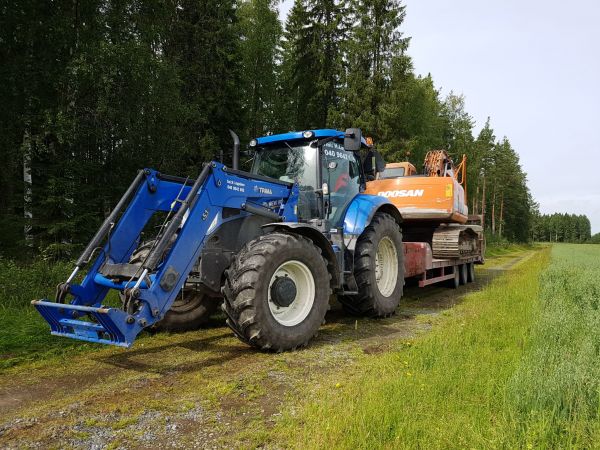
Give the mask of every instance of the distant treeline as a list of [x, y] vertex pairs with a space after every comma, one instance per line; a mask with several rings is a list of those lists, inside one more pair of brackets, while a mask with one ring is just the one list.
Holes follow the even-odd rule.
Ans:
[[581, 243], [591, 241], [591, 225], [587, 216], [582, 215], [556, 213], [549, 215], [533, 215], [531, 231], [533, 241], [558, 242]]
[[526, 241], [530, 235], [532, 201], [518, 156], [507, 137], [496, 139], [489, 120], [477, 135], [473, 119], [466, 111], [464, 97], [452, 94], [442, 97], [431, 76], [416, 76], [409, 53], [409, 38], [402, 35], [405, 7], [397, 0], [296, 0], [284, 26], [278, 19], [277, 0], [219, 0], [145, 1], [121, 0], [61, 1], [25, 0], [0, 9], [0, 157], [4, 164], [0, 179], [0, 254], [13, 256], [41, 252], [49, 258], [70, 257], [87, 241], [141, 167], [154, 167], [165, 172], [195, 177], [202, 163], [231, 148], [228, 129], [236, 130], [245, 144], [251, 137], [296, 129], [361, 127], [389, 161], [411, 160], [420, 169], [426, 150], [445, 147], [457, 161], [465, 153], [468, 157], [468, 201], [471, 212], [486, 213], [486, 226], [492, 234], [513, 240]]

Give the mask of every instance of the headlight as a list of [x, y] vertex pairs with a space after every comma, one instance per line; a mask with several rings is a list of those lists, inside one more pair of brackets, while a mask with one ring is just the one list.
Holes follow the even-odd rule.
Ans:
[[314, 136], [314, 132], [312, 131], [304, 131], [303, 133], [303, 137], [307, 139], [313, 138]]

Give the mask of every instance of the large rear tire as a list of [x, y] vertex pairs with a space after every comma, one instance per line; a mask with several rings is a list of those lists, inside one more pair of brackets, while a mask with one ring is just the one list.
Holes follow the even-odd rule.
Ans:
[[330, 285], [330, 275], [320, 249], [310, 240], [302, 236], [278, 232], [274, 232], [251, 241], [242, 249], [226, 273], [226, 282], [223, 290], [225, 297], [223, 308], [228, 317], [227, 323], [234, 332], [243, 342], [263, 350], [284, 351], [307, 345], [324, 321], [325, 314], [329, 307]]
[[388, 213], [376, 213], [370, 224], [360, 236], [356, 245], [354, 267], [354, 274], [358, 288], [358, 295], [339, 296], [339, 300], [347, 311], [354, 315], [373, 317], [386, 317], [392, 315], [398, 306], [403, 293], [404, 279], [404, 263], [403, 258], [402, 235], [399, 225]]
[[215, 314], [218, 310], [221, 300], [217, 298], [208, 296], [202, 291], [192, 288], [184, 287], [173, 303], [163, 319], [154, 325], [154, 329], [161, 331], [186, 331], [198, 329], [209, 321], [211, 315]]
[[[200, 290], [191, 286], [184, 286], [183, 288], [165, 315], [163, 319], [156, 323], [152, 328], [157, 331], [175, 331], [177, 332], [195, 330], [207, 323], [211, 315], [217, 311], [220, 304], [221, 300], [217, 298], [208, 296]], [[130, 258], [130, 264], [142, 264], [145, 260], [156, 241], [154, 240], [144, 242], [135, 250]]]

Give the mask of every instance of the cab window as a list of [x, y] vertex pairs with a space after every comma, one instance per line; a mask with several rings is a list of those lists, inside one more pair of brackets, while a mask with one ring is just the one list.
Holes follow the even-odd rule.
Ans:
[[326, 143], [323, 147], [322, 181], [327, 184], [329, 188], [331, 205], [331, 213], [329, 216], [330, 224], [334, 227], [341, 226], [343, 222], [343, 215], [349, 203], [360, 192], [360, 166], [356, 155], [352, 152], [345, 151], [342, 144], [335, 141]]
[[401, 177], [405, 176], [405, 168], [403, 167], [398, 167], [396, 168], [386, 168], [383, 173], [382, 172], [381, 178], [385, 179], [392, 178]]

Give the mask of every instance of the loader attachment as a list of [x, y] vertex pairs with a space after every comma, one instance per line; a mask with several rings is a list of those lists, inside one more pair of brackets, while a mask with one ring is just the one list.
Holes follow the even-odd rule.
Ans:
[[[52, 335], [62, 336], [92, 342], [129, 347], [142, 327], [129, 323], [133, 318], [122, 311], [114, 308], [92, 307], [69, 305], [39, 300], [31, 302], [50, 325]], [[88, 316], [91, 320], [77, 320], [84, 315]]]
[[[228, 169], [220, 163], [213, 162], [205, 165], [197, 180], [191, 180], [165, 175], [150, 169], [140, 171], [132, 184], [83, 252], [69, 278], [58, 287], [55, 301], [36, 300], [31, 303], [50, 325], [52, 334], [91, 342], [129, 347], [141, 331], [162, 319], [181, 290], [190, 272], [201, 255], [207, 236], [233, 215], [263, 214], [273, 220], [289, 219], [296, 220], [295, 208], [298, 196], [298, 185], [255, 176], [241, 171]], [[154, 246], [141, 264], [129, 264], [129, 258], [140, 243], [142, 233], [150, 218], [157, 212], [165, 212], [167, 217], [161, 227]], [[122, 305], [115, 307], [105, 305], [105, 298], [110, 291], [119, 291]], [[80, 284], [75, 283], [79, 271], [95, 256]], [[221, 213], [227, 208], [227, 217]]]

